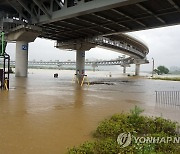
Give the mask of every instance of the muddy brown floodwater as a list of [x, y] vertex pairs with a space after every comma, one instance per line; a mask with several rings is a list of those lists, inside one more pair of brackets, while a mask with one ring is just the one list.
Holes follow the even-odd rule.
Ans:
[[[92, 133], [96, 128], [99, 122], [105, 118], [107, 118], [116, 113], [127, 112], [136, 105], [137, 105], [146, 110], [143, 114], [153, 116], [161, 116], [180, 122], [180, 109], [176, 106], [169, 106], [159, 105], [155, 103], [155, 90], [168, 90], [172, 91], [176, 90], [180, 90], [180, 82], [166, 81], [157, 81], [141, 78], [134, 78], [123, 76], [118, 72], [111, 72], [112, 76], [111, 78], [107, 77], [109, 73], [105, 71], [99, 72], [86, 72], [89, 76], [89, 80], [95, 82], [100, 81], [106, 83], [114, 83], [112, 84], [93, 84], [88, 87], [86, 85], [82, 88], [77, 87], [72, 82], [74, 71], [46, 70], [29, 70], [29, 74], [28, 78], [16, 78], [11, 74], [10, 88], [9, 92], [5, 91], [0, 91], [0, 154], [61, 154], [66, 153], [68, 147], [72, 147], [90, 139]], [[59, 73], [59, 78], [53, 78], [54, 73]]]

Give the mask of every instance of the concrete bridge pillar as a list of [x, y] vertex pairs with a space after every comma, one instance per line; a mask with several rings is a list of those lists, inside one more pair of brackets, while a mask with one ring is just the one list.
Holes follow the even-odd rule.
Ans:
[[95, 72], [96, 67], [98, 67], [97, 63], [92, 63], [93, 72]]
[[27, 77], [28, 65], [28, 42], [22, 41], [16, 41], [16, 55], [15, 70], [15, 76], [18, 77]]
[[123, 70], [124, 75], [126, 72], [126, 67], [124, 65]]
[[18, 77], [27, 77], [28, 65], [28, 44], [29, 42], [33, 42], [40, 34], [42, 31], [42, 29], [36, 26], [32, 25], [20, 25], [13, 29], [7, 34], [6, 39], [9, 41], [16, 41], [16, 54], [15, 71], [15, 76]]
[[76, 51], [76, 74], [79, 81], [81, 84], [83, 77], [84, 74], [85, 76], [85, 50], [79, 49]]
[[135, 69], [135, 75], [138, 76], [139, 76], [140, 72], [140, 64], [136, 64]]
[[92, 66], [93, 68], [93, 72], [95, 72], [95, 70], [96, 66]]

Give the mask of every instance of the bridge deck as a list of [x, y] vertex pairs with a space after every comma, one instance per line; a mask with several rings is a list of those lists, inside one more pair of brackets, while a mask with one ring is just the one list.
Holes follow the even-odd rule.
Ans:
[[0, 2], [0, 10], [7, 12], [17, 17], [17, 14], [20, 14], [27, 22], [35, 24], [40, 26], [44, 29], [40, 37], [61, 41], [84, 38], [89, 37], [102, 35], [113, 34], [121, 32], [127, 32], [146, 29], [171, 25], [180, 24], [180, 0], [110, 0], [67, 0], [31, 0], [27, 1], [23, 0], [5, 0]]
[[111, 34], [122, 32], [127, 32], [146, 29], [165, 26], [180, 23], [180, 1], [176, 0], [149, 0], [135, 4], [132, 4], [119, 7], [115, 7], [110, 9], [96, 12], [88, 14], [81, 15], [77, 17], [70, 18], [59, 21], [57, 21], [50, 23], [43, 24], [41, 25], [45, 30], [41, 37], [53, 39], [61, 41], [65, 40], [81, 38], [92, 36]]

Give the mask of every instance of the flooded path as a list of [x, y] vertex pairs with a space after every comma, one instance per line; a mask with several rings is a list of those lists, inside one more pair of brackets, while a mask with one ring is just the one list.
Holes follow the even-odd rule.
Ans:
[[[107, 77], [109, 72], [87, 72], [90, 81], [100, 81], [112, 83], [112, 85], [104, 84], [95, 84], [88, 87], [86, 85], [82, 88], [77, 87], [72, 82], [74, 71], [48, 70], [29, 70], [29, 78], [15, 78], [13, 74], [11, 77], [11, 88], [9, 92], [4, 91], [0, 91], [0, 153], [5, 154], [57, 154], [65, 153], [68, 147], [71, 147], [79, 144], [86, 140], [91, 139], [91, 134], [96, 128], [99, 122], [105, 118], [107, 118], [113, 114], [128, 111], [136, 105], [137, 105], [146, 110], [143, 114], [153, 116], [162, 116], [180, 122], [180, 108], [176, 107], [169, 107], [155, 104], [155, 91], [158, 90], [170, 90], [168, 91], [180, 90], [180, 82], [151, 80], [140, 78], [122, 77], [119, 72], [112, 72], [112, 78]], [[53, 73], [59, 73], [59, 78], [53, 78]]]

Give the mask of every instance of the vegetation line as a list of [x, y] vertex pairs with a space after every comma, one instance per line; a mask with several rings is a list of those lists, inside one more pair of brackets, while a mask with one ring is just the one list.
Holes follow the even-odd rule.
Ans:
[[180, 77], [155, 77], [151, 79], [158, 80], [163, 80], [176, 81], [180, 81]]

